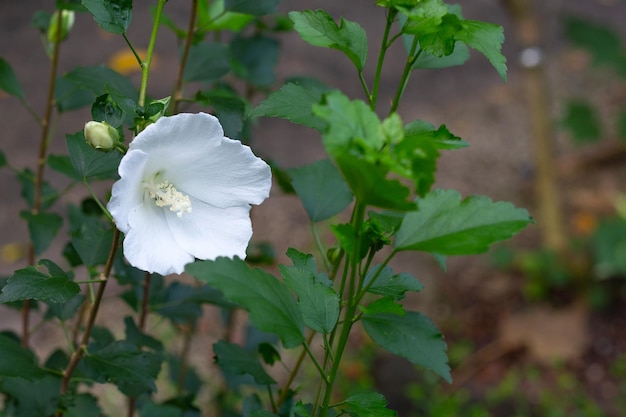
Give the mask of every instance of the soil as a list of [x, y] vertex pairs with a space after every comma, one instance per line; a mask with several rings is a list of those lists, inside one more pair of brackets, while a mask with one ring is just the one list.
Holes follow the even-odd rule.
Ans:
[[[407, 301], [426, 313], [442, 328], [450, 341], [470, 339], [477, 350], [454, 372], [466, 385], [485, 386], [522, 362], [545, 363], [562, 359], [583, 378], [592, 396], [607, 403], [617, 382], [608, 375], [611, 361], [626, 350], [624, 297], [603, 312], [593, 312], [577, 295], [564, 305], [528, 304], [521, 295], [524, 279], [519, 273], [494, 271], [487, 256], [451, 259], [445, 274], [431, 258], [417, 254], [401, 254], [392, 265], [394, 270], [410, 272], [426, 285], [426, 291]], [[503, 51], [509, 62], [508, 83], [503, 83], [485, 59], [474, 52], [466, 66], [414, 73], [399, 111], [404, 121], [420, 118], [436, 125], [446, 124], [448, 129], [471, 144], [468, 149], [446, 153], [440, 160], [437, 187], [458, 189], [462, 194], [485, 194], [496, 200], [508, 200], [533, 212], [536, 205], [532, 188], [534, 172], [528, 109], [525, 101], [523, 73], [516, 60], [520, 50], [511, 18], [497, 0], [460, 0], [465, 17], [503, 25], [507, 39]], [[626, 1], [592, 0], [554, 1], [538, 3], [538, 14], [543, 30], [542, 45], [545, 69], [552, 100], [550, 113], [555, 121], [556, 166], [568, 166], [594, 148], [577, 149], [558, 125], [567, 97], [587, 97], [601, 109], [601, 118], [609, 123], [626, 102], [626, 84], [609, 71], [592, 69], [587, 55], [568, 46], [562, 31], [562, 17], [572, 14], [605, 23], [626, 37]], [[44, 108], [48, 62], [38, 34], [29, 23], [36, 10], [50, 10], [49, 0], [20, 1], [0, 0], [0, 55], [12, 64], [31, 106], [38, 112]], [[559, 187], [569, 234], [572, 238], [585, 233], [576, 223], [582, 213], [595, 220], [613, 212], [611, 203], [618, 192], [625, 193], [626, 164], [620, 159], [618, 163], [584, 170], [574, 163], [560, 173]], [[282, 54], [277, 70], [278, 81], [296, 75], [314, 76], [354, 97], [363, 97], [358, 79], [348, 60], [337, 52], [308, 46], [294, 34], [281, 35]], [[297, 200], [274, 187], [270, 199], [253, 211], [254, 240], [271, 242], [280, 262], [285, 262], [287, 247], [314, 251], [305, 212]], [[255, 128], [253, 148], [285, 168], [299, 166], [325, 157], [318, 134], [282, 120], [262, 119]], [[20, 197], [20, 186], [8, 169], [0, 170], [2, 196], [0, 203], [0, 275], [9, 275], [24, 264], [23, 251], [27, 230], [24, 222], [15, 220], [25, 207]], [[62, 46], [60, 74], [78, 65], [89, 66], [105, 63], [112, 55], [126, 47], [122, 38], [99, 30], [88, 14], [78, 15], [72, 35]], [[40, 130], [27, 112], [11, 97], [0, 93], [0, 125], [3, 131], [0, 147], [15, 167], [34, 166]], [[304, 0], [284, 3], [281, 8], [325, 8], [333, 15], [360, 22], [367, 30], [371, 51], [375, 51], [382, 32], [382, 11], [371, 1]], [[154, 98], [168, 96], [177, 67], [175, 37], [165, 29], [160, 33], [149, 91]], [[69, 112], [55, 122], [55, 132], [50, 144], [50, 153], [64, 154], [64, 133], [78, 131], [90, 117], [87, 109]], [[382, 103], [391, 98], [406, 56], [400, 47], [390, 50], [381, 88]], [[373, 367], [381, 388], [410, 382], [413, 371], [402, 381], [406, 363], [392, 360]], [[151, 20], [147, 2], [135, 2], [133, 22], [127, 36], [140, 47], [145, 45]], [[541, 219], [511, 242], [518, 249], [540, 248]], [[189, 2], [170, 2], [165, 9], [173, 21], [186, 22]], [[394, 406], [409, 409], [405, 396], [393, 396], [402, 390], [386, 393]], [[18, 316], [3, 312], [2, 326], [16, 329]], [[113, 322], [129, 312], [111, 306], [106, 315]], [[86, 195], [82, 190], [72, 190], [66, 200], [77, 203]], [[58, 259], [61, 248], [54, 245], [43, 256]], [[37, 339], [44, 347], [52, 334], [44, 332]], [[374, 66], [371, 57], [364, 77], [371, 79]], [[609, 129], [607, 141], [612, 143], [615, 132]], [[571, 330], [557, 335], [554, 328]], [[51, 173], [51, 181], [59, 180]]]

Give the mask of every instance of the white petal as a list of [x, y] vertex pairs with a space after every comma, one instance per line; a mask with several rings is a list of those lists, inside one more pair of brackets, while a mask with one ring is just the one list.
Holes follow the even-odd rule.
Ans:
[[129, 215], [130, 230], [126, 235], [124, 241], [124, 255], [130, 264], [142, 270], [163, 275], [183, 273], [185, 264], [193, 261], [194, 257], [186, 251], [178, 244], [169, 227], [165, 216], [166, 210], [157, 207], [149, 201], [145, 204], [134, 208]]
[[184, 113], [166, 117], [162, 117], [155, 123], [150, 125], [135, 138], [128, 147], [132, 149], [143, 150], [151, 156], [145, 170], [150, 174], [173, 170], [193, 164], [219, 144], [223, 134], [223, 130], [218, 120], [214, 116], [203, 113], [194, 114]]
[[143, 194], [142, 184], [144, 169], [149, 157], [148, 153], [138, 150], [131, 150], [122, 159], [118, 169], [120, 179], [113, 184], [112, 192], [112, 196], [107, 206], [115, 221], [116, 225], [122, 232], [127, 233], [129, 229], [128, 215], [136, 207], [142, 204]]
[[165, 215], [171, 231], [178, 244], [188, 252], [200, 259], [214, 259], [220, 256], [245, 258], [246, 250], [252, 231], [248, 205], [230, 207], [225, 209], [212, 206], [192, 198], [192, 212], [183, 214], [180, 219], [175, 213], [167, 211]]
[[261, 159], [255, 156], [249, 147], [242, 144], [238, 141], [223, 137], [220, 141], [220, 145], [199, 156], [197, 162], [163, 174], [182, 192], [217, 207], [226, 207], [249, 204], [259, 204], [268, 197], [271, 186], [271, 171], [269, 166]]

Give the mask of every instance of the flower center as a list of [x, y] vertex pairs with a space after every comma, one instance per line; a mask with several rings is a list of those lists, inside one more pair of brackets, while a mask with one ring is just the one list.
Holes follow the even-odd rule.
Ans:
[[148, 196], [153, 199], [157, 207], [169, 207], [169, 210], [175, 212], [178, 217], [181, 218], [184, 212], [191, 213], [192, 209], [190, 197], [180, 192], [168, 181], [165, 180], [158, 183], [147, 183], [146, 188], [148, 192]]

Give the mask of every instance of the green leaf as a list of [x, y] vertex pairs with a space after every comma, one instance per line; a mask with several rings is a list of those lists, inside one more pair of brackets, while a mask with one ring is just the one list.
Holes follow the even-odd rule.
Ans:
[[288, 172], [292, 180], [292, 185], [300, 198], [311, 221], [316, 222], [329, 218], [343, 211], [352, 201], [353, 197], [348, 186], [339, 171], [329, 159], [325, 159], [305, 166], [288, 170]]
[[254, 15], [225, 11], [225, 0], [216, 0], [212, 2], [199, 2], [198, 15], [198, 28], [203, 31], [216, 31], [227, 30], [235, 33], [239, 33], [251, 22], [255, 19]]
[[259, 87], [270, 86], [275, 82], [276, 77], [274, 71], [274, 67], [278, 61], [279, 51], [279, 43], [274, 39], [259, 35], [255, 35], [250, 37], [244, 37], [238, 36], [231, 42], [230, 49], [233, 58], [232, 65], [234, 72], [241, 78], [249, 82], [251, 85]]
[[[42, 260], [38, 263], [38, 267], [30, 266], [16, 271], [9, 279], [6, 285], [4, 286], [0, 295], [0, 303], [5, 303], [20, 300], [34, 299], [58, 303], [63, 303], [68, 301], [78, 294], [80, 290], [79, 286], [59, 267], [51, 261], [47, 260]], [[43, 266], [48, 270], [48, 275], [42, 272], [37, 268]]]
[[617, 31], [609, 27], [604, 23], [595, 23], [579, 17], [571, 16], [567, 16], [564, 23], [566, 36], [574, 45], [585, 49], [590, 52], [596, 65], [611, 67], [619, 73], [622, 77], [626, 76], [626, 48], [620, 35]]
[[92, 395], [87, 393], [80, 393], [82, 394], [77, 394], [72, 397], [72, 401], [67, 410], [65, 411], [64, 416], [69, 417], [99, 417], [104, 415], [98, 404], [98, 399]]
[[421, 53], [414, 63], [412, 69], [436, 69], [462, 65], [469, 60], [470, 56], [468, 47], [463, 42], [456, 42], [453, 51], [450, 55], [439, 57], [425, 52]]
[[111, 330], [105, 327], [95, 326], [92, 331], [91, 335], [91, 339], [87, 349], [90, 351], [94, 352], [98, 350], [103, 349], [108, 346], [115, 342], [115, 337], [112, 333]]
[[258, 344], [258, 352], [261, 356], [263, 362], [271, 366], [276, 362], [281, 360], [280, 354], [276, 346], [270, 343], [265, 342]]
[[141, 409], [139, 417], [184, 417], [183, 410], [173, 405], [161, 404], [156, 404], [150, 401], [144, 404]]
[[430, 123], [420, 120], [415, 120], [405, 126], [405, 137], [423, 136], [433, 141], [436, 148], [442, 150], [452, 150], [464, 148], [469, 146], [469, 144], [449, 131], [445, 125], [441, 125], [437, 130]]
[[279, 417], [279, 416], [273, 413], [263, 410], [254, 410], [250, 415], [250, 417]]
[[60, 397], [60, 376], [52, 375], [46, 375], [34, 381], [29, 381], [19, 378], [2, 378], [2, 389], [4, 400], [3, 399], [4, 410], [10, 410], [10, 417], [48, 417], [55, 414]]
[[53, 14], [45, 10], [39, 10], [34, 13], [32, 18], [30, 22], [30, 26], [38, 30], [41, 35], [47, 35], [48, 29], [50, 25], [50, 21]]
[[115, 341], [109, 345], [94, 352], [87, 352], [83, 359], [84, 371], [87, 376], [97, 382], [103, 383], [107, 382], [115, 384], [123, 394], [135, 398], [148, 392], [156, 392], [155, 380], [160, 370], [163, 358], [161, 354], [142, 350], [132, 344], [125, 341]]
[[94, 216], [72, 216], [70, 213], [70, 221], [72, 224], [72, 230], [71, 234], [73, 246], [83, 263], [87, 266], [91, 266], [104, 265], [108, 258], [113, 238], [113, 229], [112, 224]]
[[[421, 36], [439, 31], [444, 17], [448, 14], [448, 6], [441, 0], [423, 0], [418, 2], [410, 8], [406, 8], [396, 4], [401, 12], [409, 18], [402, 24], [402, 32], [406, 34], [411, 34]], [[406, 19], [401, 19], [401, 22]]]
[[360, 72], [364, 69], [367, 56], [367, 39], [365, 30], [357, 23], [346, 20], [342, 18], [338, 26], [329, 13], [323, 10], [305, 10], [301, 12], [294, 11], [289, 13], [289, 17], [294, 23], [294, 29], [298, 32], [302, 39], [312, 45], [317, 46], [335, 49], [343, 52], [353, 63]]
[[518, 208], [507, 202], [494, 202], [485, 196], [472, 196], [461, 201], [461, 195], [455, 190], [435, 190], [418, 200], [418, 210], [406, 214], [403, 222], [396, 236], [395, 247], [400, 250], [417, 250], [436, 253], [442, 255], [465, 255], [485, 252], [491, 244], [510, 238], [533, 221], [526, 210]]
[[316, 104], [320, 102], [324, 93], [330, 90], [329, 87], [317, 82], [311, 82], [302, 81], [298, 82], [289, 82], [282, 86], [278, 91], [274, 92], [249, 113], [249, 117], [253, 118], [262, 116], [283, 118], [297, 124], [300, 124], [321, 131], [326, 127], [325, 121], [314, 115], [312, 108]]
[[92, 147], [86, 142], [83, 130], [74, 134], [70, 134], [66, 135], [66, 143], [68, 150], [70, 159], [75, 170], [78, 174], [87, 179], [92, 180], [114, 179], [117, 178], [117, 170], [122, 157], [120, 153], [115, 151], [109, 152], [102, 152], [98, 151]]
[[[119, 127], [113, 123], [118, 116], [118, 109], [122, 111], [123, 121], [129, 124], [131, 124], [141, 109], [137, 102], [136, 95], [127, 96], [127, 93], [121, 92], [109, 85], [105, 87], [107, 98], [107, 106], [104, 111], [105, 122], [108, 118], [113, 119], [108, 123], [114, 126]], [[93, 106], [92, 109], [92, 114], [95, 121], [100, 121], [100, 118], [95, 117]], [[169, 96], [167, 99], [169, 105]]]
[[376, 231], [382, 235], [386, 235], [391, 236], [395, 234], [399, 228], [403, 219], [403, 215], [404, 214], [392, 211], [378, 212], [370, 211], [368, 212], [369, 220], [370, 224]]
[[571, 133], [576, 144], [594, 142], [600, 139], [601, 135], [601, 127], [599, 118], [594, 108], [590, 106], [587, 102], [581, 101], [571, 101], [567, 103], [566, 113], [562, 123]]
[[412, 180], [415, 184], [416, 193], [421, 196], [427, 193], [430, 189], [435, 180], [435, 173], [437, 169], [437, 160], [440, 155], [437, 144], [433, 139], [434, 132], [425, 132], [423, 133], [404, 137], [400, 143], [390, 145], [385, 152], [381, 153], [381, 159], [390, 170]]
[[456, 40], [456, 34], [463, 28], [460, 24], [460, 19], [456, 16], [452, 14], [447, 14], [442, 18], [441, 23], [436, 29], [424, 34], [420, 35], [419, 42], [420, 50], [437, 57], [441, 57], [451, 55], [455, 48]]
[[[350, 223], [345, 223], [341, 224], [334, 224], [329, 226], [334, 235], [340, 247], [347, 253], [353, 253], [356, 245], [359, 240], [354, 226]], [[369, 244], [362, 244], [358, 256], [362, 259], [366, 256], [369, 249]]]
[[6, 157], [3, 151], [0, 150], [0, 168], [1, 168], [7, 165], [7, 162]]
[[406, 312], [403, 306], [395, 301], [392, 297], [382, 297], [368, 304], [367, 306], [359, 305], [359, 309], [365, 314], [371, 314], [388, 313], [398, 315], [405, 315]]
[[[27, 168], [22, 171], [18, 172], [17, 177], [22, 189], [21, 195], [25, 200], [30, 208], [34, 208], [34, 188], [35, 174]], [[48, 182], [44, 180], [41, 187], [41, 205], [40, 209], [47, 209], [51, 207], [58, 198], [59, 194], [55, 189], [50, 186]]]
[[374, 342], [390, 352], [407, 359], [411, 362], [433, 371], [447, 381], [451, 382], [450, 370], [446, 353], [447, 346], [439, 329], [425, 316], [416, 312], [408, 312], [404, 315], [400, 315], [385, 313], [369, 314], [363, 315], [362, 319], [365, 330]]
[[34, 247], [35, 255], [41, 255], [49, 246], [54, 239], [63, 223], [63, 218], [55, 213], [43, 213], [33, 214], [29, 211], [22, 211], [19, 216], [28, 222], [29, 235]]
[[213, 107], [215, 114], [218, 118], [224, 129], [225, 135], [232, 138], [240, 138], [244, 125], [244, 119], [246, 110], [248, 105], [246, 101], [231, 91], [226, 89], [217, 89], [203, 92], [198, 92], [195, 97], [196, 100], [204, 105]]
[[269, 376], [262, 366], [257, 356], [250, 353], [240, 346], [236, 344], [226, 342], [221, 340], [213, 345], [213, 350], [216, 356], [216, 364], [226, 373], [236, 375], [251, 375], [257, 384], [262, 385], [267, 385], [274, 384], [277, 382], [273, 378]]
[[227, 11], [259, 16], [275, 13], [278, 5], [283, 0], [257, 0], [253, 1], [245, 0], [224, 0], [224, 9]]
[[371, 151], [377, 153], [385, 143], [385, 137], [380, 120], [375, 112], [371, 110], [367, 104], [360, 100], [351, 100], [340, 92], [331, 92], [326, 95], [326, 99], [324, 105], [314, 105], [313, 110], [315, 114], [323, 119], [329, 124], [323, 138], [324, 146], [329, 154], [335, 157], [346, 153], [348, 149], [354, 152], [359, 152], [367, 155]]
[[80, 293], [75, 296], [67, 301], [63, 303], [48, 302], [48, 310], [46, 313], [46, 318], [55, 317], [62, 321], [68, 320], [74, 316], [83, 303], [86, 297]]
[[230, 53], [228, 48], [225, 44], [203, 42], [190, 47], [187, 64], [185, 68], [183, 77], [185, 81], [212, 81], [221, 77], [230, 71]]
[[112, 33], [121, 34], [125, 33], [132, 19], [132, 0], [82, 0], [82, 4], [86, 7], [93, 16], [98, 25], [107, 31]]
[[591, 249], [595, 263], [594, 270], [594, 274], [602, 279], [606, 279], [618, 276], [624, 276], [626, 273], [626, 258], [624, 254], [626, 250], [626, 219], [620, 217], [602, 221], [590, 239]]
[[[154, 311], [176, 323], [187, 323], [196, 319], [202, 315], [202, 304], [210, 304], [222, 307], [229, 308], [234, 306], [224, 300], [221, 293], [217, 289], [207, 286], [197, 287], [173, 281], [170, 285], [162, 289], [151, 289], [150, 306]], [[139, 306], [138, 302], [142, 299], [137, 296], [135, 306]], [[141, 290], [139, 285], [135, 291]]]
[[462, 28], [456, 35], [455, 39], [482, 53], [489, 61], [504, 81], [506, 81], [507, 66], [506, 65], [506, 58], [502, 55], [501, 50], [504, 39], [504, 32], [502, 27], [498, 25], [490, 23], [471, 20], [462, 20], [461, 24]]
[[79, 67], [57, 79], [55, 90], [55, 100], [59, 111], [62, 112], [77, 109], [92, 104], [96, 98], [108, 92], [107, 90], [114, 90], [120, 95], [125, 97], [134, 98], [138, 97], [138, 93], [130, 80], [116, 72], [104, 66], [95, 66], [93, 67]]
[[[186, 369], [185, 376], [185, 381], [183, 381], [182, 387], [188, 394], [197, 394], [200, 389], [204, 387], [205, 381], [202, 380], [195, 368], [186, 363], [184, 365]], [[168, 354], [167, 363], [168, 377], [172, 384], [180, 384], [179, 380], [182, 369], [181, 357], [177, 354]], [[180, 404], [181, 407], [190, 406], [192, 404]]]
[[[420, 55], [413, 68], [422, 67], [436, 68], [463, 64], [469, 57], [467, 46], [481, 52], [490, 62], [502, 79], [506, 81], [506, 59], [501, 52], [504, 36], [502, 27], [491, 23], [463, 19], [460, 13], [440, 0], [425, 0], [410, 8], [398, 7], [408, 18], [402, 27], [402, 33], [419, 36]], [[404, 36], [404, 43], [409, 45], [415, 40], [413, 36]]]
[[97, 97], [91, 108], [92, 119], [101, 122], [103, 121], [116, 128], [121, 126], [124, 120], [124, 112], [120, 106], [115, 101], [111, 95], [107, 93]]
[[23, 378], [32, 381], [41, 378], [45, 375], [44, 371], [39, 368], [35, 355], [29, 350], [22, 347], [18, 341], [3, 334], [0, 334], [0, 350], [2, 353], [0, 356], [0, 374], [3, 378], [10, 377]]
[[345, 400], [345, 404], [349, 406], [349, 412], [351, 416], [366, 417], [393, 417], [397, 416], [397, 412], [386, 407], [388, 403], [382, 394], [372, 392], [370, 393], [364, 393], [352, 395]]
[[298, 304], [302, 312], [305, 324], [310, 328], [319, 332], [326, 334], [333, 330], [338, 320], [340, 307], [340, 300], [336, 290], [317, 279], [315, 273], [308, 268], [303, 266], [291, 266], [279, 265], [279, 269], [285, 283], [298, 297]]
[[124, 319], [125, 329], [125, 333], [126, 341], [140, 348], [145, 347], [155, 351], [163, 351], [163, 344], [157, 339], [149, 335], [144, 333], [140, 330], [132, 317], [126, 316]]
[[376, 5], [379, 6], [386, 8], [387, 8], [410, 7], [415, 6], [423, 0], [376, 0]]
[[394, 300], [398, 301], [404, 298], [406, 292], [420, 292], [424, 287], [418, 280], [411, 275], [407, 273], [394, 274], [393, 270], [387, 266], [380, 270], [380, 265], [376, 265], [369, 270], [366, 276], [364, 284], [368, 292], [386, 297], [390, 297]]
[[[401, 119], [397, 114], [393, 114], [381, 122], [378, 117], [365, 102], [358, 100], [351, 101], [340, 92], [332, 92], [326, 95], [325, 104], [313, 106], [315, 113], [329, 123], [323, 138], [325, 148], [334, 158], [355, 196], [369, 204], [381, 207], [395, 209], [411, 209], [405, 200], [411, 191], [396, 181], [386, 180], [387, 174], [391, 171], [399, 174], [414, 181], [418, 195], [423, 195], [429, 190], [434, 180], [439, 149], [447, 147], [453, 138], [458, 139], [443, 127], [438, 130], [426, 130], [423, 125], [421, 130], [412, 132], [409, 136], [405, 135]], [[386, 195], [385, 187], [390, 187], [390, 194]]]
[[266, 272], [258, 268], [252, 269], [241, 259], [218, 258], [214, 261], [201, 261], [186, 265], [185, 271], [199, 280], [217, 288], [224, 293], [225, 298], [240, 305], [249, 312], [250, 320], [258, 329], [278, 335], [286, 348], [292, 348], [302, 343], [304, 339], [302, 315], [296, 303], [285, 284]]
[[293, 248], [288, 248], [286, 254], [292, 262], [295, 267], [301, 267], [312, 273], [315, 277], [316, 281], [330, 287], [333, 283], [326, 274], [318, 272], [315, 258], [310, 254], [305, 254]]
[[24, 94], [22, 89], [10, 64], [4, 59], [0, 57], [0, 89], [11, 95], [15, 96], [19, 98], [24, 98]]
[[263, 408], [261, 400], [257, 394], [252, 394], [243, 398], [242, 407], [242, 417], [250, 417], [253, 412], [260, 410]]
[[53, 170], [62, 174], [75, 181], [82, 181], [82, 176], [77, 173], [73, 166], [70, 158], [66, 155], [49, 155], [47, 161], [47, 165]]
[[410, 193], [409, 189], [396, 180], [387, 179], [387, 169], [382, 166], [360, 160], [347, 154], [337, 157], [336, 161], [339, 167], [357, 200], [365, 204], [377, 207], [395, 210], [410, 210], [415, 208], [415, 203], [408, 200]]
[[81, 0], [56, 0], [55, 5], [57, 10], [71, 10], [79, 12], [86, 12], [88, 11], [84, 5], [83, 6]]

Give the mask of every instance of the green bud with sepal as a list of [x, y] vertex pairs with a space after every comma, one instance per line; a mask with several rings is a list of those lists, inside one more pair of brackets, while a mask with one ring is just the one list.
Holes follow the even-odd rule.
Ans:
[[118, 131], [115, 128], [104, 121], [100, 122], [90, 121], [85, 124], [84, 133], [86, 141], [94, 148], [101, 151], [107, 152], [117, 147], [120, 143], [120, 139]]
[[[71, 10], [56, 10], [51, 16], [47, 34], [47, 41], [51, 44], [65, 40], [67, 37], [74, 24], [75, 18], [75, 12]], [[61, 14], [60, 19], [59, 18], [59, 13]]]

